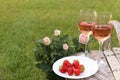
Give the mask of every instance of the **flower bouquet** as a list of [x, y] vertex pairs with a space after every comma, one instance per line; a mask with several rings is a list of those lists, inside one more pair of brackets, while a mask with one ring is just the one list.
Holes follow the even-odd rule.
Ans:
[[53, 63], [57, 60], [63, 57], [73, 55], [76, 53], [84, 51], [84, 44], [82, 43], [85, 43], [84, 38], [82, 35], [81, 37], [79, 36], [78, 40], [77, 38], [73, 38], [72, 41], [72, 45], [69, 44], [70, 40], [68, 39], [68, 35], [61, 35], [61, 31], [60, 30], [56, 30], [54, 31], [54, 35], [51, 39], [48, 37], [44, 37], [44, 38], [37, 41], [35, 41], [35, 44], [36, 46], [34, 51], [37, 63], [36, 66], [43, 71], [46, 72], [47, 75], [46, 76], [48, 80], [64, 80], [64, 79], [58, 76], [53, 72], [52, 67]]

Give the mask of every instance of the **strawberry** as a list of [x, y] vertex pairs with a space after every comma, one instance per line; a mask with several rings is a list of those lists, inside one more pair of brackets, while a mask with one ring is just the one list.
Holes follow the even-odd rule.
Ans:
[[73, 67], [69, 67], [67, 70], [67, 72], [69, 76], [73, 75]]
[[78, 60], [74, 60], [72, 64], [67, 60], [64, 60], [62, 65], [59, 67], [59, 71], [62, 73], [66, 73], [67, 72], [69, 76], [73, 75], [73, 73], [77, 76], [81, 74], [83, 71], [84, 73], [85, 68], [84, 65], [80, 64]]
[[63, 65], [59, 67], [59, 71], [62, 73], [65, 73], [66, 71], [66, 67]]
[[76, 76], [80, 75], [81, 74], [81, 70], [79, 69], [74, 69], [74, 72]]
[[72, 67], [72, 65], [73, 64], [69, 63], [67, 65], [68, 69], [70, 67]]
[[74, 68], [78, 68], [80, 64], [78, 60], [74, 60], [73, 62], [73, 66]]
[[81, 69], [81, 65], [80, 65], [75, 68], [77, 69]]
[[64, 60], [63, 65], [67, 67], [71, 67], [72, 65], [68, 60]]
[[70, 62], [68, 60], [64, 60], [63, 63], [64, 66], [68, 66], [66, 65]]
[[84, 65], [80, 65], [81, 73], [84, 72], [85, 68]]

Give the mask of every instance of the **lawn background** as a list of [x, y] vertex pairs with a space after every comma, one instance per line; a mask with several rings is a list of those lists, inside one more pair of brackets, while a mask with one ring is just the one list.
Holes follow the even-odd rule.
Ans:
[[[48, 80], [46, 79], [45, 78], [45, 73], [35, 67], [35, 60], [34, 53], [33, 51], [35, 46], [33, 42], [33, 40], [37, 40], [46, 36], [52, 37], [50, 36], [52, 36], [55, 29], [60, 29], [61, 31], [61, 35], [64, 34], [69, 34], [70, 41], [72, 37], [78, 37], [80, 33], [77, 27], [77, 25], [79, 18], [79, 10], [82, 9], [87, 9], [89, 8], [94, 9], [98, 11], [108, 11], [113, 13], [113, 19], [116, 20], [120, 21], [120, 4], [119, 6], [120, 1], [118, 0], [0, 0], [0, 80]], [[98, 44], [96, 40], [91, 36], [91, 40], [89, 44], [90, 49], [98, 49]], [[115, 46], [119, 46], [118, 45], [116, 34], [114, 30], [113, 31], [111, 42], [111, 47]]]

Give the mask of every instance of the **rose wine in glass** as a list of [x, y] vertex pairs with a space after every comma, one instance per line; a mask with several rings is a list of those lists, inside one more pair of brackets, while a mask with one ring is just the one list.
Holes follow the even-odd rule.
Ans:
[[99, 41], [104, 41], [111, 36], [112, 29], [112, 25], [108, 24], [109, 25], [95, 25], [95, 27], [93, 29], [93, 36]]
[[78, 25], [79, 30], [84, 34], [87, 36], [89, 36], [92, 32], [92, 27], [96, 24], [93, 22], [90, 23], [86, 22], [82, 21], [84, 22], [79, 22]]
[[99, 64], [101, 60], [100, 57], [101, 49], [103, 42], [109, 38], [110, 38], [112, 31], [112, 26], [113, 25], [109, 24], [110, 19], [111, 20], [112, 15], [113, 14], [109, 13], [104, 12], [106, 13], [102, 12], [101, 13], [97, 13], [97, 17], [96, 20], [97, 24], [93, 27], [92, 32], [93, 32], [93, 36], [98, 40], [99, 44], [99, 51], [98, 58], [98, 62]]
[[[92, 33], [92, 28], [95, 24], [95, 11], [93, 10], [80, 10], [80, 16], [78, 26], [78, 30], [79, 28], [80, 32], [86, 35], [86, 38], [90, 38], [89, 37]], [[85, 55], [85, 56], [89, 56], [87, 48], [87, 42], [85, 45], [85, 53], [84, 51]]]

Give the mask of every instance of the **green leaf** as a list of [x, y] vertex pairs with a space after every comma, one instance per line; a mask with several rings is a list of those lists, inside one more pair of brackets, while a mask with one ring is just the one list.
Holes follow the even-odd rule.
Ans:
[[51, 70], [51, 65], [47, 64], [43, 64], [40, 63], [36, 64], [36, 67], [42, 70], [43, 71], [47, 72]]
[[72, 40], [75, 46], [77, 46], [79, 43], [77, 39], [75, 38], [72, 39]]
[[64, 80], [66, 79], [57, 75], [52, 71], [48, 71], [50, 72], [47, 72], [47, 79], [50, 80]]
[[68, 35], [64, 35], [63, 38], [63, 42], [66, 43], [68, 38]]
[[64, 39], [68, 39], [68, 35], [64, 35], [63, 38]]

